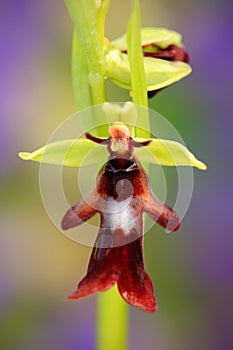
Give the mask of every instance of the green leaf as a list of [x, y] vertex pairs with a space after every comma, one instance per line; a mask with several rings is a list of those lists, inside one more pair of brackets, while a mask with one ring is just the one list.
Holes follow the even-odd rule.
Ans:
[[[154, 164], [158, 164], [168, 166], [190, 166], [198, 168], [202, 170], [206, 170], [207, 168], [205, 164], [197, 159], [195, 157], [185, 146], [177, 142], [168, 140], [158, 139], [152, 139], [150, 143], [146, 147], [135, 148], [135, 153], [141, 161], [150, 163]], [[145, 139], [139, 138], [134, 139], [139, 142], [145, 141]]]
[[[175, 61], [177, 62], [166, 61], [162, 59], [147, 57], [143, 57], [144, 64], [147, 90], [151, 91], [163, 88], [183, 78], [191, 73], [191, 67], [187, 63]], [[106, 66], [106, 71], [107, 77], [111, 79], [115, 84], [123, 88], [130, 90], [132, 89], [129, 59], [128, 55], [120, 52], [119, 50], [113, 50], [108, 52], [105, 56]]]
[[[167, 28], [142, 28], [141, 31], [141, 46], [145, 45], [152, 44], [152, 43], [162, 48], [166, 48], [170, 45], [175, 45], [179, 47], [181, 47], [182, 35], [174, 31], [166, 29]], [[122, 51], [127, 50], [127, 38], [126, 34], [121, 37], [115, 40], [111, 41], [110, 46], [109, 44], [109, 49], [116, 49], [116, 48]]]
[[76, 140], [72, 139], [70, 140], [64, 140], [55, 142], [47, 145], [31, 153], [27, 152], [20, 152], [19, 157], [25, 160], [30, 160], [38, 162], [54, 164], [65, 166], [74, 167], [78, 167], [86, 165], [96, 164], [100, 164], [107, 160], [107, 151], [105, 146], [97, 144], [87, 139], [80, 139]]

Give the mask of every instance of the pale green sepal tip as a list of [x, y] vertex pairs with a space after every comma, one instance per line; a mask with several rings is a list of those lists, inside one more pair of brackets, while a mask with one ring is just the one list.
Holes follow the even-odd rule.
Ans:
[[30, 158], [30, 153], [28, 152], [19, 152], [18, 155], [21, 159], [25, 160], [29, 160]]
[[[195, 167], [202, 170], [206, 170], [207, 166], [202, 162], [197, 159], [185, 146], [175, 141], [166, 140], [162, 139], [152, 139], [148, 146], [139, 148], [135, 148], [135, 153], [141, 161], [154, 164], [158, 164], [166, 166], [190, 166]], [[139, 138], [134, 139], [139, 142], [145, 141], [145, 139]]]
[[35, 151], [30, 153], [28, 152], [20, 152], [19, 157], [24, 160], [30, 160], [42, 163], [54, 164], [63, 166], [74, 167], [79, 167], [93, 164], [102, 163], [107, 159], [107, 154], [106, 147], [97, 144], [87, 139], [71, 140], [65, 140], [54, 142], [42, 147]]
[[[141, 31], [141, 44], [143, 45], [141, 46], [154, 43], [153, 44], [157, 45], [163, 49], [169, 46], [170, 45], [175, 45], [179, 47], [181, 47], [182, 35], [174, 31], [166, 29], [167, 28], [154, 28], [150, 27], [148, 28], [142, 28]], [[112, 49], [116, 48], [120, 50], [127, 50], [127, 42], [126, 35], [123, 35], [123, 36], [112, 41], [111, 42], [108, 49]]]

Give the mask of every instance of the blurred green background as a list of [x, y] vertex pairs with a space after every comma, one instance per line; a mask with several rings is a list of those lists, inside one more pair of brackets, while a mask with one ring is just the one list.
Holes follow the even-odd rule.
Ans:
[[[44, 209], [40, 196], [38, 176], [38, 164], [21, 161], [17, 156], [18, 151], [33, 150], [46, 143], [53, 130], [66, 118], [75, 112], [70, 73], [70, 61], [72, 25], [62, 0], [0, 0], [0, 123], [1, 127], [0, 148], [0, 181], [1, 228], [0, 239], [0, 349], [5, 350], [51, 350], [94, 349], [95, 315], [96, 295], [76, 302], [68, 302], [65, 298], [85, 273], [91, 249], [80, 245], [63, 236], [51, 223]], [[233, 273], [232, 190], [232, 133], [233, 129], [232, 112], [233, 51], [232, 42], [232, 20], [233, 4], [227, 0], [203, 1], [166, 0], [160, 1], [141, 0], [143, 26], [160, 26], [173, 29], [183, 34], [183, 40], [190, 55], [193, 72], [191, 76], [163, 91], [150, 101], [150, 106], [165, 116], [178, 130], [191, 150], [208, 164], [208, 172], [194, 171], [195, 185], [191, 204], [179, 231], [173, 235], [166, 235], [157, 225], [145, 236], [145, 257], [147, 269], [153, 280], [159, 305], [157, 313], [149, 315], [130, 307], [130, 324], [129, 349], [188, 350], [229, 350], [233, 348]], [[131, 1], [113, 1], [107, 18], [106, 35], [112, 40], [125, 32], [131, 6]], [[108, 97], [110, 101], [124, 101], [128, 99], [128, 93], [108, 83]], [[170, 189], [175, 172], [167, 170]]]

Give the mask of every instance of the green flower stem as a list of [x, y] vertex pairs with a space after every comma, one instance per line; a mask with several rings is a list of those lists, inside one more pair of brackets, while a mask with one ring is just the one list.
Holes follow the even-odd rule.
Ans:
[[78, 110], [81, 110], [89, 107], [92, 105], [91, 98], [91, 93], [89, 84], [88, 79], [88, 68], [86, 60], [81, 46], [77, 34], [76, 29], [74, 28], [72, 44], [72, 61], [71, 65], [72, 75], [72, 81], [75, 100]]
[[[138, 0], [134, 0], [134, 8], [129, 22], [127, 36], [127, 41], [129, 60], [130, 64], [131, 80], [133, 100], [134, 103], [148, 108], [147, 87], [145, 73], [141, 43], [141, 29], [140, 8]], [[135, 131], [135, 135], [140, 137], [150, 138], [150, 131], [149, 114], [147, 113], [147, 109], [143, 109], [144, 130], [136, 128]]]
[[[78, 110], [81, 110], [90, 107], [95, 104], [92, 99], [93, 95], [91, 92], [91, 87], [89, 83], [89, 72], [87, 62], [85, 57], [75, 28], [74, 28], [72, 44], [72, 64], [71, 62], [72, 70], [72, 81], [74, 94], [76, 105]], [[100, 127], [94, 131], [97, 136], [104, 136], [105, 127]], [[90, 119], [88, 122], [88, 126], [90, 126], [90, 121], [91, 121], [92, 125], [96, 125], [96, 117], [94, 112], [90, 114]], [[85, 125], [85, 119], [84, 122]]]
[[97, 321], [96, 321], [98, 329], [97, 330], [97, 350], [127, 350], [128, 319], [128, 306], [121, 298], [118, 291], [116, 286], [106, 292], [102, 293], [98, 296]]
[[91, 93], [92, 99], [92, 105], [100, 104], [106, 101], [105, 90], [105, 84], [104, 80], [105, 74], [105, 69], [103, 53], [103, 46], [101, 41], [99, 32], [98, 27], [98, 18], [96, 1], [92, 0], [65, 0], [66, 5], [69, 13], [74, 23], [83, 53], [86, 59], [87, 64], [89, 73], [88, 76], [88, 82], [90, 86]]

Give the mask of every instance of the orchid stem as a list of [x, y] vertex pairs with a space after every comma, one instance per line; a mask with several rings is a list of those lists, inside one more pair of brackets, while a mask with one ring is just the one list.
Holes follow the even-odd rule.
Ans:
[[116, 286], [106, 292], [99, 294], [98, 298], [97, 309], [97, 317], [96, 321], [97, 327], [97, 350], [127, 350], [128, 319], [128, 306], [121, 298], [118, 291]]

